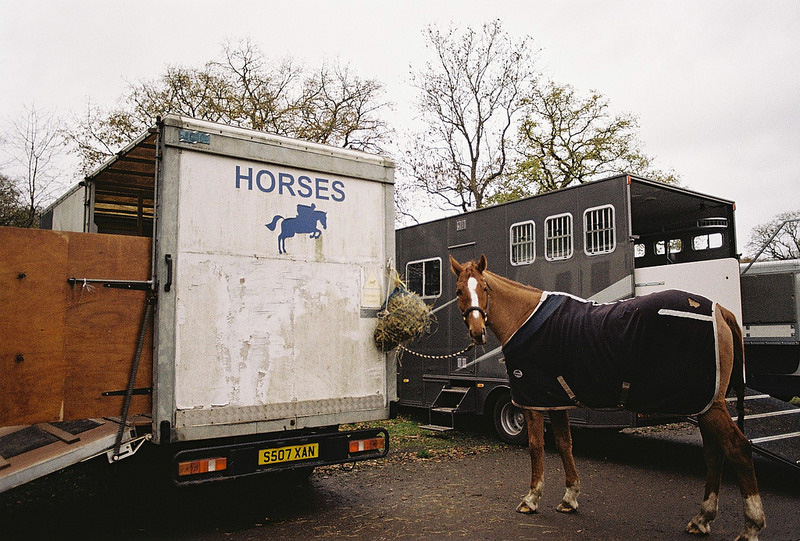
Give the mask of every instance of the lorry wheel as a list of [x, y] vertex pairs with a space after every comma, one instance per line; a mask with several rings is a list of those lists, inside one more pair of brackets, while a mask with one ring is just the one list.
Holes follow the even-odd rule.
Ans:
[[507, 443], [515, 445], [526, 445], [528, 441], [527, 429], [523, 411], [514, 405], [511, 401], [510, 393], [506, 392], [499, 396], [494, 404], [493, 413], [494, 428], [500, 440]]

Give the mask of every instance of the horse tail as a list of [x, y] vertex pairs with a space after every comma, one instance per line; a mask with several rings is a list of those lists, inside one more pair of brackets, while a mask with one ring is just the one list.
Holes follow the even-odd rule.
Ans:
[[741, 328], [734, 314], [727, 309], [723, 309], [722, 314], [732, 333], [733, 337], [733, 364], [730, 384], [737, 396], [737, 406], [736, 406], [738, 417], [737, 423], [740, 429], [744, 431], [744, 399], [746, 383], [745, 374], [744, 342]]
[[274, 231], [276, 227], [278, 221], [283, 219], [284, 218], [280, 215], [276, 215], [273, 219], [269, 224], [265, 224], [267, 228], [271, 231]]

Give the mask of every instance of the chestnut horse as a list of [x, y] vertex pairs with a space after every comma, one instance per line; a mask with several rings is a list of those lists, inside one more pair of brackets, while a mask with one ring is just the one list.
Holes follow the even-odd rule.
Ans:
[[[744, 502], [745, 525], [737, 539], [755, 540], [766, 523], [753, 466], [751, 444], [733, 421], [725, 405], [725, 395], [735, 369], [743, 366], [743, 348], [742, 333], [734, 315], [722, 306], [715, 305], [716, 328], [719, 374], [717, 390], [707, 409], [698, 416], [703, 442], [703, 452], [707, 470], [704, 497], [699, 513], [687, 524], [686, 531], [693, 534], [709, 534], [711, 522], [716, 518], [723, 462], [726, 458], [733, 466]], [[457, 275], [457, 299], [472, 342], [479, 345], [486, 343], [486, 327], [490, 329], [504, 348], [512, 337], [531, 316], [543, 297], [543, 291], [505, 278], [486, 270], [487, 258], [483, 254], [477, 263], [472, 261], [462, 264], [450, 257], [452, 271]], [[556, 510], [567, 513], [577, 511], [580, 482], [572, 453], [572, 443], [567, 410], [562, 408], [548, 410], [557, 449], [562, 459], [566, 478], [566, 493]], [[544, 431], [543, 414], [539, 409], [523, 408], [528, 432], [532, 471], [530, 489], [516, 509], [523, 514], [537, 512], [544, 485], [543, 471]]]

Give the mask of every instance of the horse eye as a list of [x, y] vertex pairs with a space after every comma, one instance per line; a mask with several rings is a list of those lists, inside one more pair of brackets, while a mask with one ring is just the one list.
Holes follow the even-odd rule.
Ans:
[[457, 289], [456, 291], [456, 295], [461, 297], [462, 293], [461, 289]]

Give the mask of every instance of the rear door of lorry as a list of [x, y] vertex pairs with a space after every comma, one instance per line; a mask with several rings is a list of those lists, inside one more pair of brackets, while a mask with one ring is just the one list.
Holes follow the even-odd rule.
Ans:
[[393, 359], [377, 350], [371, 338], [386, 290], [387, 263], [393, 256], [393, 164], [384, 158], [176, 117], [166, 117], [162, 125], [157, 193], [156, 260], [159, 299], [156, 317], [156, 365], [154, 369], [154, 438], [159, 441], [179, 441], [276, 432], [387, 418], [396, 387]]

